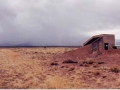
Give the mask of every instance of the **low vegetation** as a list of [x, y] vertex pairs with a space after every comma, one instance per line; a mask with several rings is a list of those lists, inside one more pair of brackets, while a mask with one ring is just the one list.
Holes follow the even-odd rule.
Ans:
[[73, 71], [75, 68], [74, 67], [70, 67], [68, 71]]
[[113, 65], [110, 69], [112, 72], [119, 73], [120, 71], [120, 67], [117, 65]]
[[51, 64], [52, 66], [57, 65], [59, 64], [55, 62], [52, 62]]
[[94, 70], [93, 73], [95, 76], [100, 75], [100, 71], [98, 70]]
[[74, 60], [69, 59], [64, 61], [62, 62], [64, 63], [78, 63], [78, 62]]
[[[63, 55], [69, 51], [76, 50], [76, 48], [50, 48], [46, 47], [44, 48], [5, 48], [0, 50], [0, 89], [96, 89], [101, 88], [99, 89], [114, 88], [120, 88], [120, 69], [119, 64], [120, 66], [120, 60], [119, 62], [120, 55], [119, 53], [115, 54], [102, 54], [97, 57], [93, 57], [91, 56], [82, 58], [78, 56], [79, 57], [74, 57], [65, 55]], [[114, 63], [113, 61], [114, 58]]]
[[106, 62], [98, 61], [100, 62], [96, 62], [99, 64], [104, 64]]

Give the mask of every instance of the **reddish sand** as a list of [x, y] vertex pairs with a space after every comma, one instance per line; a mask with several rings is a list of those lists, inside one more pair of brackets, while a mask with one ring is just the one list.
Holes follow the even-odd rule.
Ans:
[[73, 88], [77, 89], [86, 88], [92, 88], [90, 89], [97, 88], [105, 88], [103, 89], [110, 88], [120, 88], [120, 50], [105, 51], [101, 53], [97, 54], [96, 52], [90, 52], [85, 48], [78, 48], [80, 49], [74, 48], [70, 48], [65, 47], [61, 48], [1, 48], [0, 51], [0, 88], [18, 89], [21, 88], [28, 88], [32, 89], [35, 88], [43, 89], [41, 88], [47, 89], [51, 89], [56, 88], [60, 89], [69, 88], [67, 89]]

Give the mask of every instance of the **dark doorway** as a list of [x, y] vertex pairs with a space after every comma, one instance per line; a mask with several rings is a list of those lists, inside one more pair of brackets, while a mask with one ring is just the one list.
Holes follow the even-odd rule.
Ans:
[[108, 45], [110, 44], [106, 43], [104, 44], [105, 50], [108, 50]]

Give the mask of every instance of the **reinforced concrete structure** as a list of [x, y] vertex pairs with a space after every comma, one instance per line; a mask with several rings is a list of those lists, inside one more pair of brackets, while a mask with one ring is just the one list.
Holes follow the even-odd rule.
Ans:
[[90, 45], [91, 49], [89, 49], [93, 52], [94, 51], [99, 51], [108, 50], [112, 50], [115, 45], [115, 36], [112, 34], [102, 34], [100, 35], [96, 35], [92, 37], [83, 44], [83, 46], [85, 46]]

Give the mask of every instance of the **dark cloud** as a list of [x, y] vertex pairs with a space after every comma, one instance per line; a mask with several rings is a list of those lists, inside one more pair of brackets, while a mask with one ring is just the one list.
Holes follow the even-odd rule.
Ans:
[[[87, 40], [87, 38], [91, 35], [98, 34], [99, 31], [103, 32], [105, 29], [106, 31], [112, 30], [111, 34], [112, 33], [117, 34], [117, 31], [119, 31], [120, 25], [120, 0], [11, 0], [14, 1], [8, 0], [0, 0], [0, 39], [0, 45], [52, 45], [82, 45], [83, 42]], [[114, 32], [112, 31], [117, 30]]]

